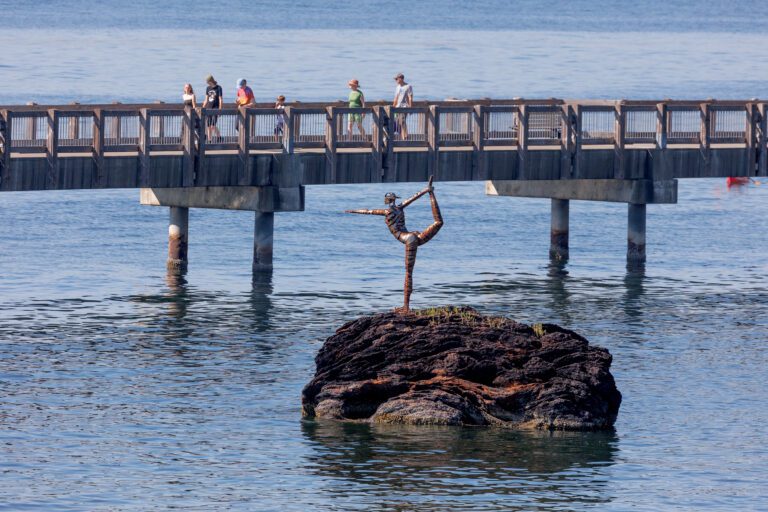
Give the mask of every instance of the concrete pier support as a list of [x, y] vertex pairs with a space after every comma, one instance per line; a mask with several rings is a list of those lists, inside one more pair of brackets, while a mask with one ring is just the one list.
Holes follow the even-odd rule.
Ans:
[[274, 212], [265, 212], [255, 211], [255, 218], [254, 240], [253, 269], [254, 273], [272, 269], [273, 253]]
[[646, 261], [646, 204], [633, 204], [628, 204], [627, 261], [631, 263], [641, 263]]
[[188, 222], [189, 208], [181, 207], [171, 206], [170, 211], [167, 266], [169, 270], [176, 271], [186, 269], [188, 261]]
[[569, 256], [569, 200], [565, 199], [551, 199], [551, 235], [550, 258], [557, 260], [567, 260]]

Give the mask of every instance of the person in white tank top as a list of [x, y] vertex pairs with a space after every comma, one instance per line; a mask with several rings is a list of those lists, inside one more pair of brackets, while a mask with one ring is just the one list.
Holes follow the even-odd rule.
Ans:
[[[397, 84], [395, 92], [395, 96], [393, 102], [394, 107], [413, 107], [413, 89], [411, 85], [405, 82], [403, 73], [398, 73], [394, 78]], [[395, 132], [400, 134], [400, 138], [403, 140], [407, 140], [408, 136], [407, 121], [407, 113], [398, 113], [396, 116], [396, 123]]]

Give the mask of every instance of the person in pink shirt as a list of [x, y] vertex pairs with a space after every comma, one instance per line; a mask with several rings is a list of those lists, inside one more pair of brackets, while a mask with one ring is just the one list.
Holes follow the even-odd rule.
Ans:
[[238, 107], [245, 106], [254, 106], [256, 102], [253, 91], [247, 84], [246, 79], [242, 78], [238, 80], [237, 85], [238, 86], [236, 98], [236, 103]]

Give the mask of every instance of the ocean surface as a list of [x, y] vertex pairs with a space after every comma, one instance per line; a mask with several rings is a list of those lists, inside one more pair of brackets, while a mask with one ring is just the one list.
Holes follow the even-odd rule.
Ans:
[[[422, 184], [308, 187], [306, 212], [275, 215], [275, 270], [254, 280], [251, 272], [253, 213], [197, 210], [190, 212], [190, 266], [186, 276], [165, 275], [168, 209], [139, 206], [137, 190], [0, 193], [0, 510], [81, 511], [210, 510], [649, 510], [766, 510], [768, 506], [768, 260], [768, 181], [729, 190], [722, 179], [680, 182], [679, 204], [648, 206], [648, 262], [643, 269], [626, 269], [626, 205], [582, 202], [571, 203], [571, 260], [562, 266], [548, 262], [549, 201], [485, 196], [482, 183], [436, 183], [446, 225], [418, 255], [413, 306], [464, 304], [526, 322], [555, 322], [579, 332], [614, 355], [613, 372], [624, 399], [614, 432], [605, 433], [532, 433], [485, 429], [377, 427], [300, 420], [300, 390], [314, 372], [314, 354], [337, 326], [356, 316], [397, 306], [402, 300], [403, 252], [379, 218], [344, 216], [345, 208], [377, 207], [390, 187], [402, 195], [416, 192]], [[394, 72], [404, 71], [419, 98], [471, 97], [662, 98], [768, 98], [768, 5], [764, 2], [456, 2], [226, 2], [0, 1], [3, 28], [0, 32], [0, 104], [178, 100], [185, 81], [202, 90], [204, 75], [214, 73], [231, 99], [237, 77], [248, 77], [259, 99], [335, 100], [346, 96], [346, 80], [358, 77], [369, 99], [391, 97]], [[415, 230], [431, 221], [427, 202], [409, 207], [408, 226]]]

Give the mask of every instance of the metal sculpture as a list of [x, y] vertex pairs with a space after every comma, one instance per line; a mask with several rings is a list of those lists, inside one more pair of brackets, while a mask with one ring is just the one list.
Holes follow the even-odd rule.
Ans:
[[[413, 280], [413, 274], [418, 246], [425, 244], [435, 236], [443, 225], [441, 214], [434, 192], [432, 175], [426, 188], [399, 204], [395, 200], [400, 198], [392, 192], [385, 194], [384, 201], [388, 208], [384, 209], [374, 209], [346, 210], [344, 213], [348, 213], [385, 216], [385, 221], [390, 231], [396, 239], [405, 245], [405, 266], [406, 270], [404, 288], [404, 304], [402, 308], [395, 308], [401, 312], [408, 312]], [[405, 224], [405, 208], [425, 194], [429, 194], [434, 222], [423, 231], [408, 231]]]

